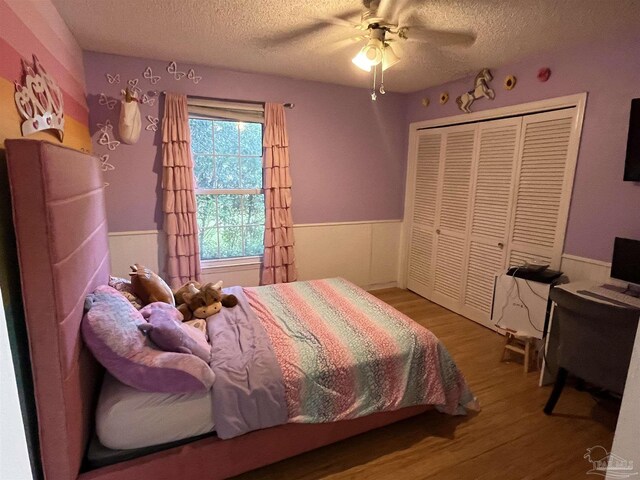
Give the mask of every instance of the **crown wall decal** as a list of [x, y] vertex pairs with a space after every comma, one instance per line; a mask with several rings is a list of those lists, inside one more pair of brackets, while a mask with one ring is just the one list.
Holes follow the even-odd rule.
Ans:
[[43, 130], [54, 129], [62, 142], [64, 131], [63, 95], [55, 79], [47, 73], [40, 63], [36, 55], [33, 55], [33, 64], [29, 64], [26, 60], [22, 59], [23, 77], [22, 83], [14, 82], [16, 91], [14, 98], [18, 111], [24, 120], [21, 126], [22, 135], [25, 136]]

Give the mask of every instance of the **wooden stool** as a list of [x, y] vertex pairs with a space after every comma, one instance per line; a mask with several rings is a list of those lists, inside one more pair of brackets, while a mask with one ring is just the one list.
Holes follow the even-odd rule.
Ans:
[[535, 347], [535, 338], [518, 334], [514, 330], [506, 329], [505, 337], [506, 339], [500, 362], [505, 361], [505, 357], [508, 357], [512, 352], [523, 356], [524, 370], [524, 374], [537, 369], [537, 353]]

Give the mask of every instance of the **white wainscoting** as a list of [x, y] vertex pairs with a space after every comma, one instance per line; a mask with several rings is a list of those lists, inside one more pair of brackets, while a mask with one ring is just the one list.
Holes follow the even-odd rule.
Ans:
[[[399, 267], [399, 251], [402, 220], [385, 221], [355, 222], [311, 224], [298, 224], [294, 226], [296, 262], [300, 280], [306, 280], [338, 276], [343, 277], [368, 290], [396, 286]], [[141, 263], [162, 274], [164, 266], [164, 234], [154, 230], [149, 231], [119, 232], [109, 234], [109, 242], [111, 257], [111, 270], [113, 275], [127, 276], [131, 263]], [[226, 285], [254, 286], [259, 284], [259, 265], [243, 265], [203, 270], [203, 281], [214, 281], [223, 280]]]
[[260, 265], [255, 263], [246, 265], [237, 265], [225, 267], [203, 268], [201, 275], [201, 279], [203, 283], [212, 282], [217, 282], [222, 280], [225, 286], [232, 286], [236, 285], [247, 286], [255, 286], [259, 285], [260, 279]]
[[300, 280], [340, 276], [367, 289], [383, 288], [397, 285], [400, 237], [403, 223], [399, 221], [357, 222], [294, 225], [294, 232], [296, 243], [296, 261]]
[[610, 278], [611, 263], [601, 261], [567, 254], [562, 255], [561, 269], [571, 282], [576, 281], [589, 280], [599, 284], [605, 283], [623, 286], [626, 284], [615, 279]]
[[109, 233], [109, 245], [111, 261], [111, 274], [115, 276], [120, 276], [128, 278], [128, 274], [130, 270], [129, 266], [135, 263], [138, 263], [146, 266], [155, 272], [161, 273], [164, 266], [164, 259], [160, 256], [164, 251], [164, 234], [156, 230], [149, 230], [145, 231], [139, 231], [117, 232]]

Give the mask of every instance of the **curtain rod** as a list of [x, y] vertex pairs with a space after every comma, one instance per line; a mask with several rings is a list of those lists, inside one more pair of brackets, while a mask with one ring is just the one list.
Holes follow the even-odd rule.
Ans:
[[[292, 103], [283, 103], [283, 107], [284, 107], [288, 109], [294, 109], [296, 104]], [[214, 100], [218, 100], [225, 101], [225, 99], [214, 99], [207, 97], [206, 97], [187, 95], [187, 97], [194, 98], [200, 98]], [[239, 100], [230, 100], [226, 99], [226, 101], [236, 102], [241, 103], [265, 103], [263, 102], [254, 102]], [[164, 95], [165, 95], [169, 92], [163, 90], [163, 91], [160, 92]]]

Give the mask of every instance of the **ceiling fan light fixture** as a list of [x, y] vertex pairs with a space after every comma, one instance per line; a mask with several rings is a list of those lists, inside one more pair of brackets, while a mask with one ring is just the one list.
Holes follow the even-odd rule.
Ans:
[[382, 70], [384, 71], [391, 67], [400, 61], [400, 59], [395, 53], [392, 49], [390, 45], [386, 44], [385, 45], [382, 62]]
[[382, 41], [376, 38], [371, 38], [362, 50], [362, 52], [367, 60], [371, 66], [378, 65], [382, 60], [383, 56], [383, 52], [384, 46]]
[[366, 72], [370, 72], [371, 70], [371, 65], [363, 51], [365, 49], [361, 49], [355, 57], [353, 57], [352, 62], [354, 64], [359, 68]]

